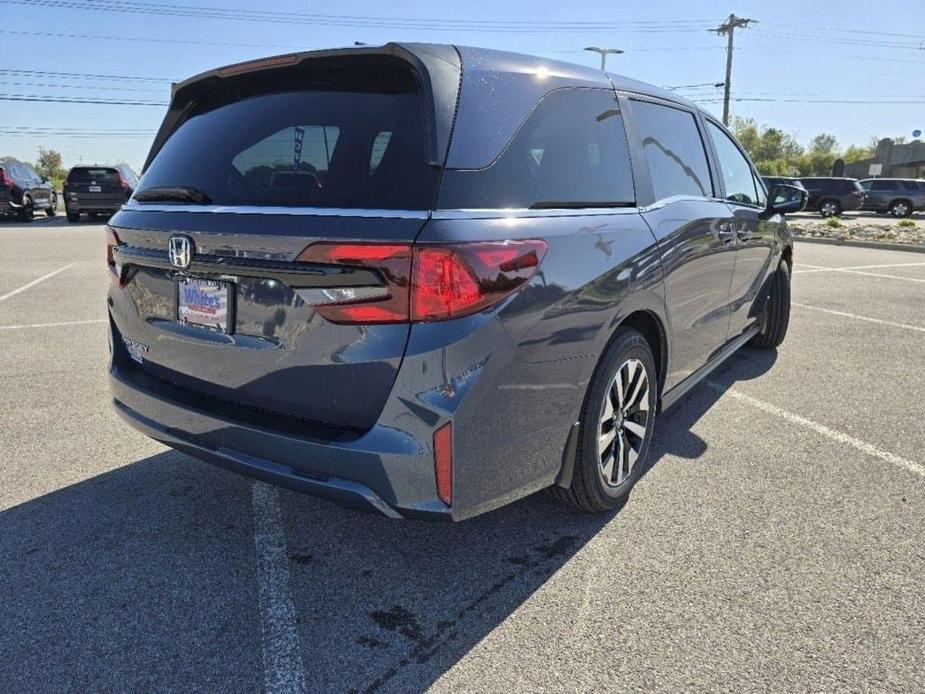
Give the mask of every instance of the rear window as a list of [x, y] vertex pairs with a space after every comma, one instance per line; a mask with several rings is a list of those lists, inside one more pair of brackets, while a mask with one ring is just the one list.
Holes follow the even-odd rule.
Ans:
[[101, 183], [112, 183], [119, 184], [119, 174], [115, 169], [105, 168], [81, 168], [77, 169], [72, 169], [67, 178], [67, 182], [73, 184], [84, 184], [93, 181], [98, 184]]
[[591, 89], [561, 89], [550, 93], [542, 99], [499, 156], [490, 166], [479, 170], [446, 170], [441, 188], [439, 206], [443, 209], [555, 208], [609, 207], [635, 204], [635, 195], [628, 146], [618, 102], [612, 91]]
[[422, 101], [410, 73], [390, 82], [380, 93], [367, 87], [358, 91], [290, 91], [260, 95], [226, 104], [189, 118], [171, 136], [146, 171], [139, 192], [161, 187], [188, 187], [198, 189], [219, 205], [315, 207], [423, 210], [433, 206], [438, 170], [427, 165], [425, 129]]
[[892, 181], [887, 181], [879, 180], [873, 182], [871, 186], [871, 190], [876, 191], [891, 191], [896, 188], [896, 183]]
[[904, 188], [909, 191], [917, 191], [921, 190], [921, 184], [917, 181], [903, 181], [902, 183]]

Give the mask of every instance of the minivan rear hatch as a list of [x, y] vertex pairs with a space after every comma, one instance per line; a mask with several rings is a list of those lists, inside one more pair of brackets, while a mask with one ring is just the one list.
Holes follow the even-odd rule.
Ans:
[[[201, 398], [204, 407], [212, 400], [236, 406], [244, 418], [253, 410], [363, 431], [375, 423], [395, 380], [409, 334], [409, 322], [383, 322], [380, 314], [403, 300], [408, 279], [402, 250], [415, 240], [432, 208], [449, 125], [439, 125], [427, 66], [407, 52], [391, 45], [385, 49], [302, 54], [214, 71], [179, 86], [132, 201], [111, 220], [114, 281], [111, 312], [116, 333], [136, 368]], [[341, 320], [324, 311], [327, 302], [350, 301], [350, 297], [374, 298], [373, 310], [360, 320]]]

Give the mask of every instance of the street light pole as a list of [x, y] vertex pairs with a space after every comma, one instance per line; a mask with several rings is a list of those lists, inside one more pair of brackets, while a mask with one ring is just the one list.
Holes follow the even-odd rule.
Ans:
[[584, 50], [592, 52], [599, 53], [601, 57], [601, 70], [605, 72], [606, 64], [606, 56], [609, 54], [620, 54], [624, 53], [624, 49], [595, 47], [586, 47]]

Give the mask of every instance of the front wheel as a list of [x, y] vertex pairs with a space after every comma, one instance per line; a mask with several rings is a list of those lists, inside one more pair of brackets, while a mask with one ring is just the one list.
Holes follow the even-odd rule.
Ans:
[[31, 222], [34, 217], [34, 209], [32, 200], [28, 197], [23, 197], [23, 204], [19, 212], [20, 220], [24, 222]]
[[49, 217], [54, 217], [57, 213], [58, 204], [58, 200], [57, 195], [53, 193], [51, 197], [50, 207], [46, 209], [46, 215]]
[[819, 210], [822, 217], [826, 218], [841, 215], [841, 206], [837, 200], [825, 200], [820, 205]]
[[790, 269], [787, 261], [782, 261], [771, 278], [765, 300], [765, 306], [760, 325], [760, 332], [749, 342], [752, 347], [760, 349], [774, 349], [782, 343], [788, 331], [790, 311]]
[[78, 223], [80, 219], [80, 212], [73, 212], [67, 211], [66, 216], [69, 223]]
[[571, 485], [568, 489], [555, 488], [560, 498], [581, 510], [588, 512], [603, 512], [615, 509], [622, 505], [643, 471], [654, 426], [658, 386], [653, 351], [640, 333], [630, 329], [620, 329], [606, 351], [592, 379], [581, 414], [579, 440]]

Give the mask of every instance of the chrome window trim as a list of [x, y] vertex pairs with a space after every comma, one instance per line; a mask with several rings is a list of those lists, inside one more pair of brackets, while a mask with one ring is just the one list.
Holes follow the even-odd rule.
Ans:
[[413, 210], [331, 208], [199, 205], [135, 203], [131, 201], [122, 206], [123, 210], [133, 212], [174, 212], [197, 213], [314, 216], [425, 219], [484, 219], [601, 216], [638, 213], [638, 207], [570, 208], [537, 209], [521, 208], [501, 208], [444, 209], [435, 211]]
[[428, 219], [430, 212], [423, 210], [365, 209], [268, 206], [206, 205], [162, 204], [137, 203], [130, 201], [121, 208], [126, 211], [137, 212], [173, 212], [196, 213], [277, 215], [389, 218]]
[[431, 219], [438, 220], [465, 219], [496, 219], [519, 218], [568, 217], [601, 216], [620, 214], [634, 214], [639, 212], [638, 207], [626, 207], [593, 208], [563, 208], [541, 209], [518, 208], [488, 209], [447, 209], [435, 210], [431, 215]]

